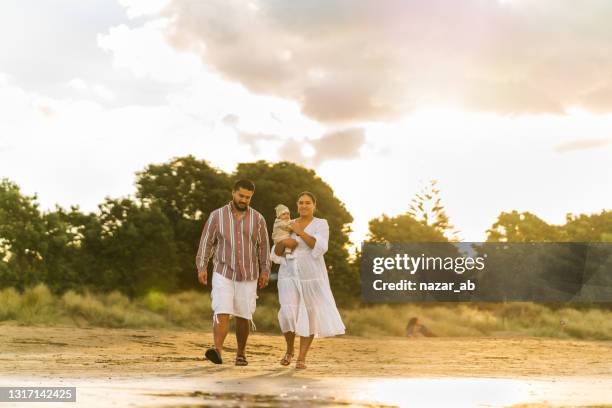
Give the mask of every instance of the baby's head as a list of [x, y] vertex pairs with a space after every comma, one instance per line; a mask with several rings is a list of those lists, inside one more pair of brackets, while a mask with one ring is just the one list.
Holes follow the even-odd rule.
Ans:
[[288, 207], [282, 204], [280, 204], [275, 207], [276, 217], [280, 219], [287, 220], [291, 219], [290, 218], [290, 213]]

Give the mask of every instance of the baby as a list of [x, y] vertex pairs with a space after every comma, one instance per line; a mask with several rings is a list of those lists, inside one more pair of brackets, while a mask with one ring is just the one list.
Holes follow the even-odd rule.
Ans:
[[[275, 207], [276, 217], [273, 227], [272, 238], [275, 244], [277, 244], [282, 241], [290, 237], [292, 230], [288, 227], [294, 222], [290, 218], [290, 213], [288, 207], [282, 204], [280, 204]], [[285, 248], [285, 256], [288, 258], [293, 258], [292, 249], [288, 248]]]

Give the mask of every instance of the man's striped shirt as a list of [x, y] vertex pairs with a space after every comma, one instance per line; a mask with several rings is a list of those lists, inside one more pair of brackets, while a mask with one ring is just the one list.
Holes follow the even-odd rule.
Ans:
[[232, 201], [226, 205], [211, 212], [203, 230], [196, 258], [196, 265], [199, 270], [206, 267], [209, 259], [214, 249], [213, 266], [213, 272], [219, 273], [227, 278], [238, 281], [258, 279], [259, 272], [269, 275], [270, 269], [268, 233], [265, 220], [261, 214], [248, 206], [240, 219]]

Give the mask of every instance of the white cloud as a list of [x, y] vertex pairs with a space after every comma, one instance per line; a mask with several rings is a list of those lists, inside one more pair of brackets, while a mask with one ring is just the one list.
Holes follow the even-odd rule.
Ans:
[[554, 147], [554, 150], [559, 153], [563, 153], [581, 150], [586, 149], [593, 149], [603, 147], [612, 144], [612, 138], [587, 138], [585, 139], [579, 139], [565, 142]]
[[114, 93], [106, 87], [100, 84], [96, 84], [92, 86], [92, 92], [97, 96], [104, 100], [111, 101], [115, 99], [116, 97]]
[[156, 19], [136, 28], [131, 28], [124, 24], [110, 28], [107, 34], [98, 34], [97, 43], [100, 48], [111, 54], [114, 67], [118, 69], [127, 69], [137, 78], [149, 78], [163, 83], [186, 84], [195, 79], [203, 68], [197, 57], [187, 53], [179, 53], [168, 45], [163, 36], [163, 31], [167, 24], [165, 19]]
[[[405, 27], [401, 8], [386, 26], [376, 25], [388, 8], [344, 10], [350, 3], [278, 3], [253, 2], [254, 7], [230, 1], [226, 3], [198, 2], [191, 16], [183, 11], [189, 1], [176, 5], [186, 23], [173, 38], [176, 48], [168, 44], [168, 31], [175, 28], [168, 16], [157, 17], [158, 6], [138, 1], [121, 1], [132, 21], [106, 26], [90, 39], [91, 54], [83, 57], [90, 66], [101, 65], [89, 56], [101, 50], [107, 67], [98, 71], [83, 71], [63, 62], [59, 93], [51, 93], [12, 71], [0, 74], [0, 175], [16, 180], [26, 193], [38, 192], [43, 206], [79, 204], [91, 211], [106, 196], [118, 196], [133, 192], [134, 172], [151, 163], [190, 153], [230, 172], [237, 163], [258, 160], [292, 160], [313, 166], [355, 216], [355, 241], [365, 236], [368, 220], [383, 213], [403, 213], [422, 181], [437, 178], [451, 220], [467, 239], [480, 239], [501, 210], [533, 211], [550, 222], [562, 222], [566, 212], [594, 212], [610, 206], [612, 195], [606, 177], [611, 145], [603, 142], [612, 136], [612, 117], [563, 107], [578, 101], [576, 89], [589, 90], [592, 99], [605, 111], [605, 77], [607, 60], [591, 59], [601, 48], [597, 41], [587, 47], [585, 38], [599, 39], [597, 32], [585, 35], [582, 22], [598, 20], [590, 11], [579, 18], [577, 40], [561, 35], [571, 46], [552, 50], [546, 62], [537, 55], [549, 34], [535, 32], [538, 43], [531, 51], [526, 38], [509, 47], [518, 34], [503, 17], [496, 38], [480, 37], [482, 25], [461, 33], [469, 38], [448, 39], [472, 19], [457, 14], [457, 26], [448, 31], [431, 29], [425, 20], [434, 18], [433, 28], [440, 26], [428, 5]], [[507, 117], [495, 114], [472, 114], [450, 109], [425, 110], [421, 107], [441, 101], [460, 107], [466, 97], [474, 108], [483, 104], [502, 112], [515, 111], [528, 99], [524, 111], [554, 111], [561, 105], [566, 115], [530, 114]], [[522, 89], [556, 89], [552, 96], [533, 98]], [[343, 118], [356, 124], [331, 128], [318, 121]], [[492, 56], [470, 55], [470, 48], [479, 42]], [[580, 61], [564, 60], [583, 43]], [[364, 120], [393, 117], [400, 113], [403, 118], [387, 123]], [[476, 72], [474, 83], [455, 76]], [[341, 137], [331, 137], [337, 129], [354, 129]], [[504, 53], [518, 47], [517, 62]], [[32, 75], [41, 81], [47, 78], [39, 68]], [[551, 16], [551, 21], [562, 18], [566, 10], [560, 6], [560, 15]], [[30, 54], [45, 53], [32, 45]], [[63, 55], [71, 49], [60, 49], [53, 55]], [[520, 10], [510, 2], [510, 14]], [[208, 26], [199, 29], [204, 14]], [[126, 103], [125, 93], [137, 96]], [[459, 47], [449, 53], [447, 43]], [[404, 51], [407, 59], [394, 59]], [[526, 83], [519, 80], [534, 72]], [[412, 46], [421, 51], [408, 53]]]
[[79, 78], [72, 78], [66, 85], [72, 89], [79, 91], [84, 91], [88, 89], [88, 85], [87, 84], [83, 79]]
[[79, 97], [88, 96], [94, 96], [104, 101], [113, 101], [117, 98], [114, 92], [104, 85], [100, 84], [89, 84], [81, 78], [74, 78], [69, 81], [66, 84], [67, 87], [77, 92]]
[[[79, 203], [85, 210], [94, 210], [105, 196], [116, 197], [134, 192], [134, 173], [151, 163], [166, 161], [173, 157], [193, 154], [227, 170], [233, 170], [237, 161], [248, 161], [252, 158], [247, 147], [238, 145], [233, 131], [221, 129], [213, 134], [201, 123], [172, 106], [127, 106], [118, 108], [108, 107], [89, 99], [56, 99], [25, 91], [16, 84], [4, 81], [0, 88], [0, 174], [18, 183], [28, 195], [38, 192], [43, 208], [52, 208], [55, 203], [65, 206]], [[53, 113], [46, 115], [41, 108]]]
[[581, 140], [607, 139], [612, 129], [612, 115], [597, 115], [584, 112], [574, 112], [566, 116], [527, 116], [512, 118], [490, 114], [469, 114], [457, 111], [432, 110], [413, 114], [406, 120], [393, 124], [370, 124], [365, 127], [366, 142], [362, 149], [359, 160], [323, 163], [317, 170], [318, 174], [331, 183], [337, 195], [346, 201], [347, 207], [356, 219], [354, 239], [358, 240], [366, 235], [368, 220], [384, 212], [391, 215], [405, 212], [420, 185], [430, 179], [438, 179], [443, 201], [452, 223], [462, 231], [460, 237], [469, 240], [485, 240], [485, 229], [490, 227], [502, 210], [531, 211], [551, 223], [564, 223], [566, 213], [593, 213], [609, 207], [612, 200], [612, 189], [606, 188], [608, 163], [612, 153], [612, 143], [600, 147], [573, 151], [569, 154], [560, 155], [552, 149], [560, 143], [575, 142], [577, 135], [591, 135]]
[[592, 111], [607, 112], [612, 111], [612, 83], [608, 74], [612, 68], [612, 60], [607, 53], [611, 29], [612, 2], [591, 2], [578, 13], [572, 0], [551, 0], [503, 4], [493, 1], [472, 0], [465, 2], [417, 1], [392, 0], [381, 2], [366, 0], [301, 1], [287, 2], [271, 0], [258, 1], [253, 9], [240, 0], [174, 1], [163, 13], [169, 20], [168, 37], [176, 48], [193, 52], [225, 77], [241, 83], [253, 92], [271, 94], [297, 101], [308, 116], [324, 122], [352, 124], [373, 120], [394, 120], [424, 107], [453, 106], [475, 111], [486, 111], [504, 114], [563, 113], [573, 106], [582, 106]]
[[126, 13], [128, 17], [132, 19], [148, 15], [153, 15], [157, 14], [167, 6], [170, 2], [170, 0], [118, 0], [118, 3], [126, 9]]

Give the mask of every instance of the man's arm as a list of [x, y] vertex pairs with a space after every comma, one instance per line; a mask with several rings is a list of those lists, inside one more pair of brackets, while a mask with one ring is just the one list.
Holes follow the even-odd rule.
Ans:
[[198, 279], [203, 285], [207, 285], [207, 264], [212, 253], [214, 241], [216, 237], [218, 228], [218, 211], [213, 211], [210, 215], [203, 229], [196, 258], [196, 265], [198, 272]]
[[270, 270], [270, 251], [267, 228], [264, 217], [262, 216], [259, 217], [258, 228], [259, 262], [260, 269], [259, 286], [261, 288], [266, 286], [269, 278]]

